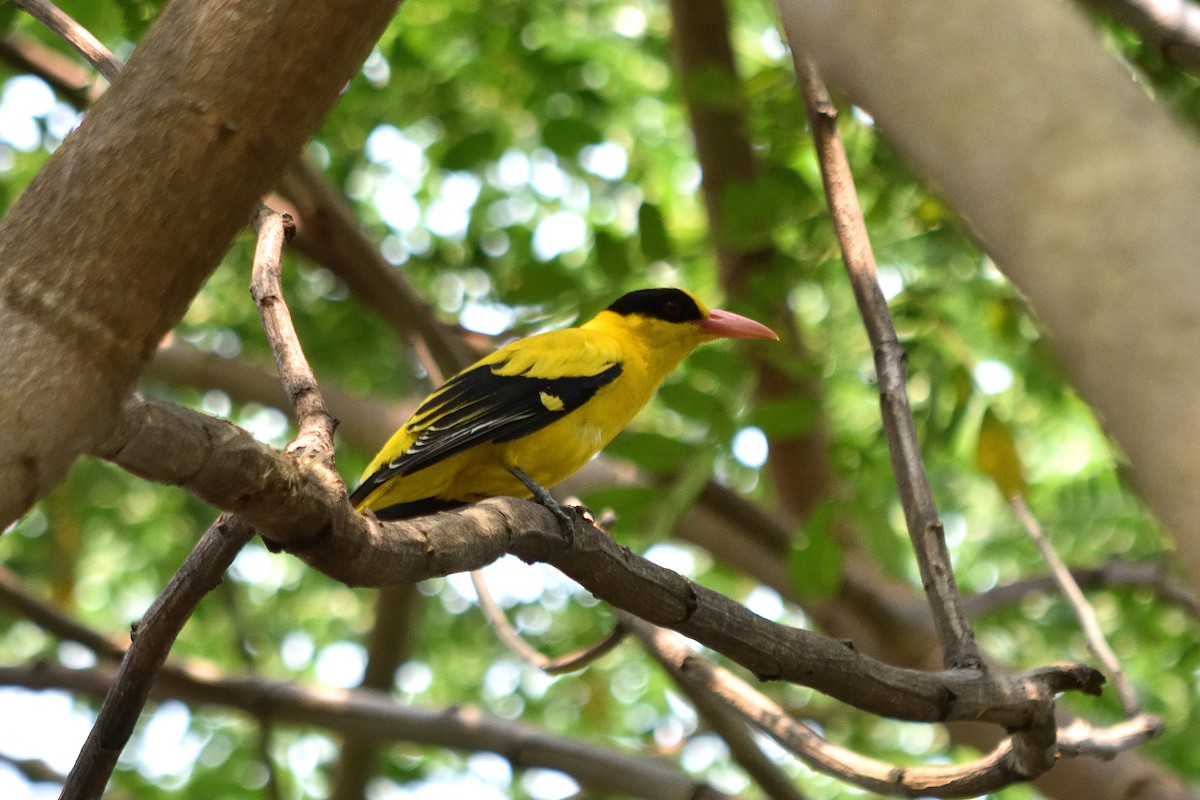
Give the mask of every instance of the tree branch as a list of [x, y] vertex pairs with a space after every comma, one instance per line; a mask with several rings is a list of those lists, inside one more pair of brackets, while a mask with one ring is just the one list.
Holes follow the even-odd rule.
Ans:
[[[969, 764], [931, 767], [898, 767], [862, 756], [828, 742], [809, 727], [792, 719], [782, 708], [728, 672], [692, 651], [680, 638], [622, 612], [620, 620], [679, 683], [711, 695], [777, 741], [815, 769], [862, 788], [891, 795], [910, 796], [963, 797], [979, 795], [1036, 777], [1053, 766], [1058, 755], [1077, 755], [1084, 752], [1072, 743], [1065, 750], [1057, 747], [1053, 716], [1049, 711], [1037, 723], [1011, 735], [987, 756]], [[1162, 722], [1143, 718], [1136, 724], [1120, 726], [1095, 737], [1079, 736], [1093, 745], [1107, 738], [1129, 747], [1159, 734]]]
[[[64, 786], [63, 798], [99, 798], [145, 704], [156, 672], [161, 668], [174, 641], [200, 601], [220, 581], [226, 569], [254, 532], [243, 519], [225, 514], [210, 527], [135, 628], [133, 641]], [[340, 480], [332, 470], [334, 421], [327, 412], [311, 370], [303, 354], [279, 287], [282, 253], [291, 228], [290, 220], [261, 207], [254, 220], [259, 237], [254, 259], [252, 289], [287, 394], [300, 423], [300, 434], [288, 449], [289, 453], [305, 452], [320, 459], [326, 470], [309, 469], [325, 482], [340, 488]]]
[[[655, 759], [642, 758], [548, 734], [531, 726], [507, 721], [461, 705], [444, 710], [402, 706], [384, 693], [360, 690], [324, 690], [257, 678], [213, 678], [211, 672], [166, 666], [153, 686], [154, 697], [239, 710], [261, 720], [320, 727], [334, 732], [349, 733], [378, 742], [409, 741], [460, 750], [477, 750], [497, 753], [518, 768], [543, 768], [563, 771], [594, 792], [655, 800], [718, 800], [727, 797], [707, 785], [693, 780]], [[113, 683], [114, 673], [107, 668], [67, 669], [56, 664], [42, 663], [26, 667], [0, 667], [0, 685], [63, 689], [102, 696]]]
[[[1161, 562], [1132, 562], [1114, 559], [1096, 568], [1076, 568], [1071, 570], [1072, 578], [1083, 589], [1125, 588], [1148, 588], [1164, 601], [1178, 606], [1196, 622], [1200, 622], [1200, 601], [1185, 585], [1171, 577], [1170, 573]], [[964, 607], [969, 616], [978, 617], [1014, 604], [1029, 594], [1052, 592], [1058, 587], [1053, 577], [1045, 575], [1012, 582], [964, 599]]]
[[[392, 14], [395, 0], [353, 0], [334, 8], [325, 3], [264, 0], [251, 16], [216, 0], [169, 4], [156, 20], [118, 80], [14, 203], [0, 226], [0, 324], [9, 357], [0, 362], [0, 385], [5, 387], [0, 425], [0, 525], [7, 525], [57, 482], [77, 457], [105, 437], [141, 367], [163, 334], [176, 322], [259, 197], [309, 137]], [[188, 52], [185, 70], [179, 53]]]
[[878, 285], [876, 265], [845, 151], [837, 130], [837, 112], [815, 67], [801, 51], [792, 50], [795, 69], [812, 131], [830, 210], [846, 269], [874, 352], [883, 424], [898, 488], [923, 585], [928, 595], [946, 666], [980, 668], [984, 665], [962, 609], [951, 561], [921, 455], [906, 389], [906, 353], [898, 340], [887, 303]]
[[[689, 699], [699, 714], [725, 742], [735, 760], [772, 800], [804, 800], [804, 796], [794, 784], [793, 780], [770, 759], [755, 740], [751, 728], [740, 714], [714, 693], [696, 682], [677, 675], [664, 648], [664, 638], [670, 634], [641, 622], [634, 630], [644, 649], [664, 666], [675, 681], [676, 685]], [[625, 614], [620, 614], [620, 619], [631, 618]]]
[[61, 796], [65, 800], [100, 797], [149, 695], [155, 675], [163, 664], [172, 644], [199, 601], [220, 582], [225, 570], [242, 547], [253, 535], [253, 530], [235, 516], [223, 515], [206, 532], [141, 620], [132, 629], [132, 644], [109, 688], [98, 716], [68, 777]]
[[86, 29], [48, 0], [13, 0], [14, 5], [22, 9], [41, 22], [55, 34], [73, 47], [110, 82], [115, 81], [117, 74], [124, 65]]
[[473, 570], [470, 574], [473, 586], [476, 592], [479, 607], [501, 642], [512, 654], [526, 663], [549, 674], [562, 674], [579, 670], [611, 651], [625, 638], [625, 630], [618, 624], [604, 637], [589, 647], [554, 658], [546, 656], [527, 643], [509, 622], [502, 609], [492, 596], [480, 570]]
[[1119, 660], [1106, 640], [1094, 610], [1071, 575], [1069, 570], [1048, 538], [1021, 495], [1015, 495], [1008, 499], [1015, 515], [1037, 548], [1062, 594], [1075, 614], [1085, 635], [1089, 649], [1105, 668], [1113, 684], [1119, 701], [1126, 715], [1133, 718], [1141, 712], [1135, 691], [1122, 668]]
[[[611, 604], [678, 631], [730, 656], [761, 678], [800, 682], [872, 712], [905, 719], [934, 720], [961, 718], [981, 719], [1016, 728], [1029, 723], [1055, 692], [1074, 689], [1097, 691], [1095, 671], [1081, 667], [1050, 668], [1012, 677], [988, 676], [969, 669], [931, 673], [893, 668], [859, 654], [851, 645], [810, 632], [770, 623], [731, 600], [641, 558], [590, 526], [580, 526], [572, 548], [565, 550], [553, 516], [539, 504], [498, 497], [456, 512], [385, 525], [352, 510], [342, 495], [305, 476], [295, 466], [232, 425], [164, 403], [142, 399], [131, 402], [147, 424], [125, 426], [125, 441], [111, 440], [101, 456], [149, 479], [180, 478], [184, 487], [220, 507], [233, 506], [267, 538], [332, 577], [350, 585], [389, 585], [478, 568], [506, 553], [550, 563]], [[172, 457], [158, 442], [200, 451]], [[180, 466], [201, 465], [194, 475], [180, 475]], [[252, 484], [227, 480], [230, 474], [252, 478]]]
[[103, 92], [105, 86], [104, 82], [96, 80], [93, 73], [57, 51], [30, 37], [13, 32], [0, 40], [0, 58], [18, 69], [37, 75], [48, 84], [61, 96], [77, 109], [81, 109], [96, 101]]

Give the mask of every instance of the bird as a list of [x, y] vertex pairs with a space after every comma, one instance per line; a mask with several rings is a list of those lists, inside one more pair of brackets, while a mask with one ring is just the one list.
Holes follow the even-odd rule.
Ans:
[[494, 496], [550, 498], [544, 487], [553, 487], [577, 471], [605, 446], [646, 406], [668, 375], [699, 345], [722, 338], [779, 339], [769, 327], [743, 316], [707, 306], [693, 293], [679, 288], [649, 288], [626, 293], [583, 325], [544, 332], [511, 342], [464, 369], [430, 394], [369, 463], [349, 499], [357, 511], [371, 510], [380, 520], [402, 520], [457, 508]]

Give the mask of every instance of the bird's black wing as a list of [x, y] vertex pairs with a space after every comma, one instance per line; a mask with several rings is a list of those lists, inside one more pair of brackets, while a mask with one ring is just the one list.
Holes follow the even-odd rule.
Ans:
[[498, 374], [507, 361], [480, 366], [459, 374], [428, 400], [413, 416], [409, 423], [411, 429], [419, 432], [413, 444], [402, 454], [388, 465], [400, 475], [407, 475], [471, 447], [488, 442], [506, 442], [534, 432], [554, 422], [583, 405], [602, 387], [621, 374], [621, 364], [613, 364], [599, 374], [553, 378]]
[[353, 503], [361, 502], [376, 488], [393, 477], [409, 475], [455, 454], [481, 444], [511, 441], [534, 432], [562, 418], [591, 399], [598, 390], [618, 377], [622, 370], [620, 363], [611, 363], [598, 373], [550, 378], [519, 374], [500, 374], [509, 361], [500, 360], [474, 367], [455, 376], [427, 399], [405, 425], [416, 437], [408, 448], [361, 483], [350, 498]]

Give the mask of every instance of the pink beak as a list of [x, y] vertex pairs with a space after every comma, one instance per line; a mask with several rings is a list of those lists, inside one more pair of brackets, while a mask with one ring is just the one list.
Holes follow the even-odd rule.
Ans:
[[700, 329], [711, 336], [717, 337], [751, 339], [767, 339], [778, 340], [778, 335], [765, 325], [740, 315], [719, 309], [711, 309], [708, 317], [698, 322]]

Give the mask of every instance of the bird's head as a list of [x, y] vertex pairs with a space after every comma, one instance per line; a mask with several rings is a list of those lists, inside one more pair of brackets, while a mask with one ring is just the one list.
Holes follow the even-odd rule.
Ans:
[[709, 309], [699, 298], [687, 291], [675, 288], [653, 288], [634, 291], [620, 297], [584, 327], [611, 329], [631, 337], [652, 348], [685, 354], [704, 342], [721, 338], [778, 339], [777, 335], [768, 327], [746, 317], [719, 309]]

